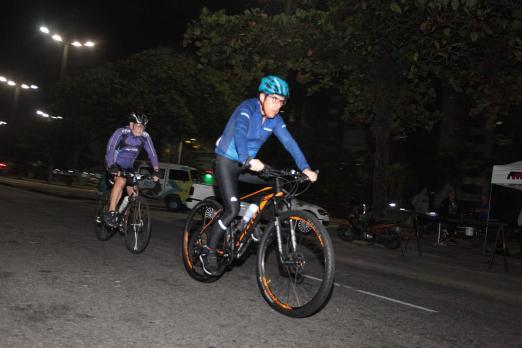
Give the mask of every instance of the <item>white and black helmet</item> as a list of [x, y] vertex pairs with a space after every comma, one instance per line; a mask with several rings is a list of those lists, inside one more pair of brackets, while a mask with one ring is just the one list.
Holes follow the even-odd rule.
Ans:
[[143, 124], [145, 127], [149, 121], [149, 118], [144, 114], [140, 114], [133, 112], [132, 112], [129, 117], [129, 121], [135, 123], [139, 124]]

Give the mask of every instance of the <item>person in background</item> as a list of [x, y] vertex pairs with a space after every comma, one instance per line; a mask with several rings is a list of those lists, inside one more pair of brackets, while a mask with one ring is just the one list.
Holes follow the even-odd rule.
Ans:
[[413, 197], [412, 202], [411, 202], [413, 207], [416, 212], [425, 213], [429, 212], [430, 204], [430, 198], [428, 194], [428, 190], [425, 186], [418, 194]]
[[136, 182], [127, 182], [126, 178], [120, 173], [133, 171], [133, 165], [142, 148], [144, 148], [152, 164], [154, 170], [153, 175], [153, 179], [156, 183], [159, 179], [159, 165], [158, 158], [151, 137], [144, 129], [149, 121], [146, 115], [132, 112], [129, 117], [129, 126], [118, 128], [108, 141], [105, 158], [107, 171], [113, 178], [114, 184], [111, 190], [110, 195], [108, 212], [105, 219], [108, 226], [115, 227], [117, 223], [118, 215], [116, 207], [126, 186], [129, 195], [133, 192]]
[[474, 211], [477, 219], [484, 222], [488, 220], [489, 212], [489, 200], [487, 195], [483, 194], [480, 197], [480, 201]]
[[461, 209], [460, 204], [456, 198], [456, 194], [454, 190], [450, 190], [447, 195], [447, 198], [443, 201], [439, 210], [439, 216], [449, 219], [448, 220], [444, 229], [445, 233], [443, 235], [443, 240], [445, 240], [449, 237], [450, 241], [454, 241], [453, 239], [455, 235], [457, 223], [461, 216]]

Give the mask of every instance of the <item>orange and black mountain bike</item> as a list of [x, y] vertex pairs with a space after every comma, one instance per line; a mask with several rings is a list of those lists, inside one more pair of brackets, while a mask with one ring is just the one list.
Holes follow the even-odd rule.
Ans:
[[302, 173], [291, 170], [277, 170], [268, 167], [259, 175], [272, 184], [265, 188], [241, 198], [242, 203], [246, 200], [258, 202], [259, 208], [252, 218], [244, 225], [239, 215], [227, 230], [217, 250], [220, 276], [211, 276], [205, 272], [199, 257], [208, 239], [208, 234], [212, 226], [218, 219], [222, 210], [222, 205], [214, 199], [205, 199], [193, 208], [186, 221], [182, 244], [182, 257], [185, 268], [191, 277], [199, 281], [209, 283], [218, 280], [224, 272], [231, 269], [235, 261], [240, 260], [247, 256], [246, 250], [255, 242], [259, 241], [257, 248], [257, 283], [264, 298], [272, 308], [288, 316], [295, 317], [305, 317], [315, 314], [325, 306], [333, 289], [335, 264], [333, 247], [329, 234], [319, 221], [310, 213], [300, 210], [293, 210], [290, 203], [292, 198], [304, 192], [310, 187], [310, 183]]

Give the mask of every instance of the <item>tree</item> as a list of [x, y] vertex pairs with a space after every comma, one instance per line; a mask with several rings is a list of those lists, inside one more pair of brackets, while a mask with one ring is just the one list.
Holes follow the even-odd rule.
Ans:
[[222, 84], [222, 74], [212, 69], [203, 67], [186, 55], [176, 54], [168, 50], [158, 49], [143, 52], [118, 62], [104, 65], [68, 79], [58, 86], [51, 100], [52, 111], [64, 116], [64, 128], [61, 142], [69, 145], [64, 148], [65, 156], [75, 159], [71, 165], [75, 165], [79, 156], [84, 154], [87, 147], [94, 143], [99, 145], [94, 150], [101, 161], [107, 139], [116, 127], [124, 126], [130, 111], [144, 112], [151, 117], [150, 130], [158, 148], [163, 143], [177, 143], [181, 138], [198, 134], [204, 136], [215, 136], [235, 101], [227, 84]]
[[[519, 33], [520, 26], [518, 6], [509, 1], [441, 0], [391, 1], [331, 0], [324, 10], [319, 10], [306, 1], [306, 9], [298, 8], [291, 14], [284, 13], [270, 16], [258, 9], [247, 10], [241, 15], [227, 16], [223, 10], [214, 13], [203, 10], [198, 21], [194, 22], [185, 35], [185, 44], [195, 48], [202, 64], [227, 72], [230, 81], [235, 81], [246, 90], [260, 75], [275, 72], [289, 78], [302, 102], [304, 95], [313, 95], [320, 91], [335, 90], [345, 99], [346, 117], [369, 125], [374, 143], [373, 206], [378, 213], [384, 209], [387, 199], [390, 141], [395, 137], [404, 136], [421, 128], [431, 131], [434, 125], [446, 117], [454, 117], [455, 108], [442, 108], [435, 87], [438, 83], [451, 93], [463, 92], [473, 105], [472, 114], [483, 114], [487, 111], [489, 117], [508, 112], [519, 103], [520, 93], [503, 93], [508, 84], [520, 85], [520, 74], [516, 68], [521, 56]], [[294, 112], [293, 119], [304, 117], [305, 107]], [[492, 67], [503, 73], [492, 78], [487, 75]]]

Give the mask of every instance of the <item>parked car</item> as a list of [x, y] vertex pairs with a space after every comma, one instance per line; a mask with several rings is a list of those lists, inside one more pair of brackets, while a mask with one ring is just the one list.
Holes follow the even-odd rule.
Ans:
[[[142, 195], [149, 198], [164, 200], [166, 207], [169, 211], [176, 211], [180, 210], [185, 206], [194, 178], [198, 175], [196, 169], [188, 166], [171, 163], [160, 162], [159, 165], [160, 172], [159, 176], [160, 180], [161, 190], [157, 195], [153, 189], [156, 184], [151, 180], [144, 180], [139, 183]], [[152, 174], [153, 170], [148, 162], [140, 162], [138, 165], [138, 172], [141, 174]]]
[[[199, 202], [209, 197], [217, 197], [215, 186], [209, 185], [202, 183], [193, 183], [189, 193], [189, 195], [185, 202], [187, 208], [191, 209]], [[330, 218], [328, 212], [324, 209], [314, 204], [297, 199], [293, 199], [291, 203], [293, 208], [307, 211], [313, 214], [325, 226], [329, 224]], [[239, 215], [242, 216], [248, 207], [248, 203], [241, 202], [241, 205]]]

